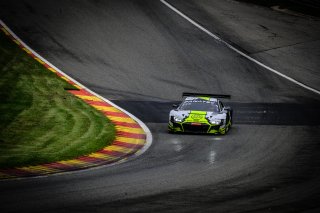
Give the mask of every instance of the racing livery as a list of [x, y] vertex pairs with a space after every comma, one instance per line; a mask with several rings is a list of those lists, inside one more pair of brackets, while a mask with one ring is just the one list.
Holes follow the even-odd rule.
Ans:
[[171, 110], [169, 116], [168, 131], [171, 133], [179, 132], [198, 133], [226, 134], [230, 128], [232, 124], [232, 109], [229, 107], [225, 107], [222, 103], [218, 98], [229, 98], [232, 96], [228, 95], [205, 94], [195, 93], [183, 93], [184, 98], [182, 102], [179, 106], [173, 105], [176, 109]]

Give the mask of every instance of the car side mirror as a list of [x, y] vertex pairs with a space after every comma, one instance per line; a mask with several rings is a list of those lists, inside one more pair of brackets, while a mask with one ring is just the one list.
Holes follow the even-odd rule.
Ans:
[[231, 109], [231, 107], [227, 106], [222, 108], [224, 109], [222, 110], [226, 111], [230, 111]]
[[173, 104], [172, 106], [173, 108], [177, 108], [179, 106], [177, 104]]
[[220, 112], [223, 113], [228, 113], [226, 112], [231, 111], [231, 107], [223, 107], [222, 111]]

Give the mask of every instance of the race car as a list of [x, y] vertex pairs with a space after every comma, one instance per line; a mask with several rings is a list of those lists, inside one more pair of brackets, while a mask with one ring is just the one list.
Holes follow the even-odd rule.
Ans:
[[232, 123], [232, 108], [223, 105], [219, 98], [230, 98], [232, 97], [229, 95], [205, 94], [197, 93], [183, 93], [183, 102], [179, 105], [172, 105], [176, 109], [171, 110], [169, 116], [168, 131], [171, 133], [183, 132], [192, 133], [201, 133], [222, 134], [222, 135], [226, 134], [231, 127]]

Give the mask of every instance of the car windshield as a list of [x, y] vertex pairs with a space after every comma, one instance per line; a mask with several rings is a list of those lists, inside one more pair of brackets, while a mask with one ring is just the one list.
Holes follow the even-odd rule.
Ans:
[[195, 99], [193, 100], [187, 100], [182, 103], [179, 108], [181, 110], [189, 110], [204, 111], [219, 112], [217, 102], [202, 100], [204, 99]]

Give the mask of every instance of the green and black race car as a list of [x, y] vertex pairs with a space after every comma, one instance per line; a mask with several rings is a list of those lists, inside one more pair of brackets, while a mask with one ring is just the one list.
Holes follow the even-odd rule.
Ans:
[[195, 133], [203, 133], [222, 134], [226, 134], [231, 127], [232, 123], [232, 109], [229, 107], [223, 106], [222, 102], [217, 98], [229, 98], [232, 96], [228, 95], [202, 94], [198, 93], [183, 93], [184, 98], [182, 102], [179, 106], [175, 105], [173, 106], [177, 108], [170, 111], [168, 129], [170, 133], [182, 132]]

